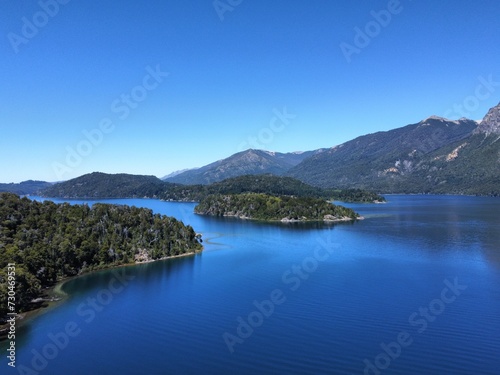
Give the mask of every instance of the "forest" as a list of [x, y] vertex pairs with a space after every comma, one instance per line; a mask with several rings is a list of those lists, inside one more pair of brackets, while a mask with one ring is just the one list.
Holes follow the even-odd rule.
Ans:
[[263, 175], [245, 175], [231, 178], [208, 185], [184, 185], [172, 184], [163, 192], [159, 194], [160, 198], [165, 200], [182, 201], [194, 201], [198, 202], [212, 194], [229, 194], [252, 193], [260, 193], [275, 196], [286, 196], [320, 198], [328, 200], [336, 200], [346, 202], [359, 202], [363, 203], [384, 202], [385, 198], [379, 195], [369, 191], [358, 189], [325, 189], [312, 186], [293, 178], [289, 177], [276, 176], [269, 174]]
[[341, 206], [332, 204], [322, 199], [306, 197], [301, 198], [286, 196], [282, 196], [278, 197], [265, 194], [251, 193], [225, 195], [219, 194], [209, 195], [198, 204], [195, 208], [195, 212], [199, 214], [214, 216], [232, 216], [240, 218], [268, 221], [336, 221], [355, 220], [360, 217], [351, 209]]
[[55, 184], [38, 192], [41, 196], [48, 197], [92, 199], [109, 198], [156, 198], [171, 201], [188, 201], [199, 202], [210, 194], [262, 193], [275, 196], [311, 197], [348, 202], [364, 202], [368, 203], [385, 201], [384, 197], [369, 191], [357, 189], [325, 189], [312, 186], [291, 177], [274, 176], [270, 174], [256, 175], [246, 175], [230, 178], [207, 185], [184, 185], [165, 182], [153, 176], [145, 176], [122, 174], [107, 174], [96, 172], [67, 181]]
[[27, 311], [40, 306], [32, 301], [40, 297], [45, 289], [65, 278], [82, 274], [90, 271], [143, 261], [154, 260], [166, 257], [202, 251], [202, 247], [193, 228], [173, 218], [153, 213], [150, 209], [104, 204], [85, 205], [56, 204], [50, 201], [38, 202], [9, 193], [0, 193], [0, 319], [7, 314], [7, 265], [14, 262], [16, 269], [16, 312]]

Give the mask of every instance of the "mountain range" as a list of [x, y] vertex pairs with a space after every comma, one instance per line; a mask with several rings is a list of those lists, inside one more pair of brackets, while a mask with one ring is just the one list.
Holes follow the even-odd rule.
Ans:
[[361, 136], [342, 144], [326, 149], [284, 154], [252, 149], [235, 154], [227, 158], [194, 170], [184, 172], [164, 181], [186, 184], [205, 184], [240, 175], [271, 173], [276, 175], [293, 177], [308, 184], [324, 188], [357, 188], [371, 190], [381, 193], [428, 193], [451, 194], [500, 195], [500, 141], [500, 104], [490, 109], [481, 122], [468, 119], [451, 120], [435, 116], [430, 117], [420, 122], [395, 129]]
[[[170, 185], [169, 190], [180, 196], [182, 189], [181, 185], [207, 185], [236, 177], [248, 175], [272, 175], [293, 178], [315, 187], [330, 189], [360, 189], [383, 193], [417, 193], [488, 195], [500, 195], [500, 112], [500, 104], [490, 109], [481, 121], [466, 119], [453, 120], [432, 116], [419, 122], [391, 130], [364, 135], [334, 147], [302, 152], [283, 153], [251, 149], [234, 154], [229, 157], [198, 168], [175, 172], [161, 179], [154, 176], [139, 176], [123, 174], [107, 175], [98, 172], [61, 183], [53, 184], [40, 181], [26, 181], [19, 184], [0, 184], [0, 191], [8, 191], [20, 194], [33, 194], [43, 190], [45, 196], [60, 197], [104, 197], [157, 196], [165, 192], [165, 184]], [[191, 190], [186, 196], [192, 196]]]

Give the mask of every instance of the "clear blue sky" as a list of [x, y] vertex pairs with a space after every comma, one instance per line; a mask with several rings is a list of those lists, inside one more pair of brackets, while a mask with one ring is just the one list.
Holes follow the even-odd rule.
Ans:
[[[283, 152], [330, 147], [367, 133], [394, 128], [417, 122], [433, 114], [455, 118], [461, 117], [453, 106], [463, 104], [468, 118], [479, 119], [500, 100], [500, 83], [486, 88], [480, 78], [500, 82], [500, 59], [498, 19], [500, 8], [499, 0], [467, 1], [400, 0], [399, 4], [386, 1], [354, 1], [244, 0], [234, 7], [221, 0], [218, 14], [212, 0], [148, 1], [47, 0], [35, 1], [2, 0], [0, 4], [0, 65], [0, 182], [17, 182], [29, 179], [54, 181], [71, 178], [94, 171], [164, 175], [174, 170], [204, 165], [249, 147], [248, 138], [255, 137], [261, 148]], [[89, 143], [83, 134], [99, 128], [104, 118], [106, 133]], [[356, 28], [372, 33], [368, 40], [359, 37], [355, 44]], [[373, 12], [392, 10], [390, 21], [386, 15], [376, 22]], [[276, 119], [275, 111], [282, 112], [285, 108], [290, 117], [284, 123]], [[347, 58], [341, 47], [348, 45], [358, 49]], [[157, 69], [156, 78], [147, 76]]]

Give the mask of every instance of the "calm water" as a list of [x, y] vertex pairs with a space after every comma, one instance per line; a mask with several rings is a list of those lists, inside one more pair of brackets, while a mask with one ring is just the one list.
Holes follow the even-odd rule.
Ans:
[[114, 200], [109, 202], [148, 207], [157, 212], [177, 217], [203, 233], [205, 251], [200, 255], [97, 273], [70, 281], [63, 288], [70, 296], [64, 304], [34, 320], [19, 332], [16, 370], [7, 368], [3, 354], [0, 364], [1, 374], [149, 374], [500, 374], [500, 199], [464, 197], [388, 196], [389, 203], [384, 205], [350, 205], [367, 218], [362, 222], [332, 226], [274, 225], [202, 217], [191, 214], [194, 204], [161, 202], [152, 200]]

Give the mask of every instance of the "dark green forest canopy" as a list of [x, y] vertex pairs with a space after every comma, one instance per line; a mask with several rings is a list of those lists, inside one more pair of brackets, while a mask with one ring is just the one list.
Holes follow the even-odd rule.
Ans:
[[247, 175], [231, 178], [208, 185], [172, 185], [163, 193], [159, 197], [166, 200], [186, 200], [199, 202], [209, 195], [220, 194], [260, 193], [275, 196], [288, 196], [318, 198], [336, 200], [340, 200], [346, 202], [366, 202], [385, 201], [384, 197], [374, 193], [357, 189], [346, 189], [342, 190], [324, 189], [312, 186], [290, 177], [275, 176], [270, 174], [264, 175]]
[[356, 189], [349, 189], [339, 190], [314, 187], [291, 177], [274, 176], [269, 174], [261, 175], [247, 175], [231, 178], [208, 185], [183, 185], [170, 183], [162, 181], [153, 176], [145, 176], [122, 174], [113, 175], [95, 172], [64, 182], [53, 185], [41, 191], [41, 195], [47, 197], [76, 198], [90, 198], [94, 199], [109, 198], [131, 198], [144, 197], [175, 201], [200, 201], [209, 195], [216, 194], [262, 193], [277, 196], [311, 197], [352, 202], [364, 202], [385, 201], [383, 197], [372, 192]]
[[227, 195], [217, 194], [211, 195], [202, 200], [195, 208], [195, 212], [200, 214], [214, 216], [232, 216], [251, 219], [267, 221], [286, 221], [290, 220], [295, 221], [332, 221], [355, 220], [359, 217], [353, 210], [342, 206], [332, 204], [322, 199], [306, 197], [301, 198], [285, 196], [280, 197], [254, 193], [244, 193], [242, 194]]
[[166, 257], [201, 251], [202, 247], [197, 238], [193, 228], [173, 218], [154, 213], [150, 209], [104, 204], [84, 205], [56, 204], [50, 201], [38, 202], [9, 193], [0, 193], [0, 318], [6, 314], [6, 298], [7, 294], [6, 273], [8, 263], [16, 263], [16, 300], [17, 313], [33, 308], [31, 301], [41, 295], [43, 288], [52, 285], [61, 279], [86, 272], [135, 262], [139, 256], [141, 261], [158, 259]]

